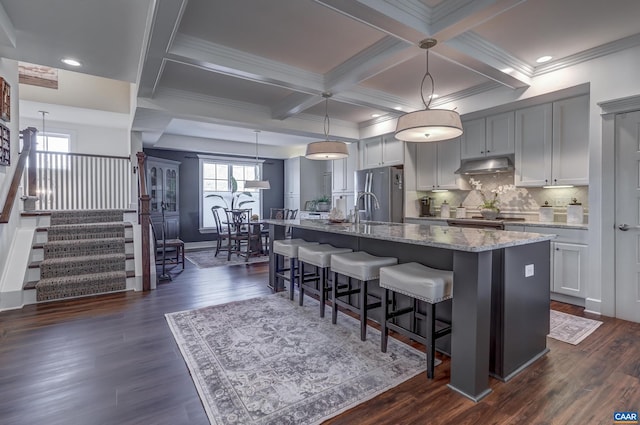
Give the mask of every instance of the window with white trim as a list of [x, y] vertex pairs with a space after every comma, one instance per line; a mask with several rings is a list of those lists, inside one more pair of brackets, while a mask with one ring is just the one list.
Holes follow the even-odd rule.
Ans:
[[38, 132], [36, 140], [36, 150], [39, 151], [66, 153], [70, 152], [70, 134], [56, 133], [48, 132], [44, 133]]
[[[259, 215], [261, 210], [261, 191], [257, 189], [248, 189], [244, 188], [246, 180], [256, 180], [256, 162], [235, 161], [227, 159], [200, 157], [200, 173], [201, 177], [200, 192], [201, 198], [200, 220], [202, 230], [215, 229], [215, 223], [211, 209], [215, 206], [226, 208], [240, 208], [251, 209], [253, 214]], [[238, 189], [232, 193], [232, 188], [234, 178]]]

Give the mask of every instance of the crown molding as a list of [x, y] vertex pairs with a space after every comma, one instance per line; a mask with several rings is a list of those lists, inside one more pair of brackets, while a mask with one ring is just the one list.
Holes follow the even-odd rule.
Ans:
[[453, 102], [482, 93], [490, 91], [503, 86], [503, 85], [497, 82], [493, 81], [488, 81], [488, 82], [477, 85], [436, 99], [432, 102], [432, 106], [439, 106]]
[[393, 120], [397, 120], [398, 117], [405, 113], [400, 112], [395, 113], [397, 114], [389, 114], [368, 120], [359, 123], [359, 129], [361, 129], [384, 123]]
[[[401, 114], [405, 111], [421, 109], [424, 105], [420, 104], [412, 104], [407, 102], [406, 98], [391, 95], [388, 93], [360, 86], [335, 94], [333, 99], [346, 103], [368, 107], [384, 111], [388, 113], [392, 113]], [[401, 112], [394, 108], [399, 106], [403, 108]]]
[[596, 103], [602, 110], [602, 115], [611, 114], [622, 113], [631, 111], [640, 110], [640, 96], [636, 95], [618, 99]]
[[534, 77], [559, 70], [565, 68], [577, 65], [584, 62], [592, 60], [640, 45], [640, 33], [623, 38], [565, 57], [561, 59], [537, 66], [534, 71], [533, 75]]

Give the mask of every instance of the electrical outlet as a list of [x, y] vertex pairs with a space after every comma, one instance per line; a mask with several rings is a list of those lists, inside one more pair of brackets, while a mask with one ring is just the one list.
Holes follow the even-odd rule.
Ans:
[[534, 264], [527, 264], [529, 265], [525, 265], [525, 277], [530, 277], [534, 275]]

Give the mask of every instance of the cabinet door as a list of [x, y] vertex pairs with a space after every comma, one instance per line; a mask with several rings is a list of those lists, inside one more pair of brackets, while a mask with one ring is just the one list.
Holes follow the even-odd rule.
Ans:
[[396, 139], [393, 134], [390, 134], [382, 136], [382, 161], [384, 166], [391, 165], [396, 165], [404, 163], [404, 142]]
[[417, 190], [432, 190], [436, 188], [437, 182], [436, 170], [438, 162], [437, 147], [437, 143], [418, 143], [416, 151], [416, 186]]
[[347, 190], [347, 162], [348, 158], [344, 158], [346, 159], [332, 160], [332, 192], [342, 192]]
[[486, 136], [485, 125], [485, 118], [469, 121], [463, 123], [463, 133], [461, 143], [461, 159], [484, 157], [486, 148], [485, 145]]
[[552, 291], [568, 295], [584, 298], [586, 293], [587, 275], [587, 262], [588, 254], [586, 245], [557, 242], [552, 242], [553, 256], [553, 262]]
[[375, 137], [375, 138], [363, 140], [362, 142], [363, 154], [363, 168], [373, 168], [378, 167], [382, 165], [382, 157], [383, 153], [382, 148], [382, 137]]
[[290, 159], [285, 160], [285, 195], [300, 195], [300, 157], [288, 158]]
[[520, 110], [515, 112], [515, 139], [516, 143], [515, 156], [515, 185], [523, 187], [538, 187], [551, 184], [552, 121], [552, 104], [544, 104]]
[[291, 210], [295, 210], [296, 209], [301, 210], [300, 203], [300, 195], [286, 195], [285, 193], [284, 206], [284, 207]]
[[589, 144], [588, 140], [589, 112], [589, 97], [586, 95], [559, 101], [553, 103], [553, 132], [552, 183], [560, 185], [565, 184], [588, 185], [588, 150]]
[[515, 116], [513, 111], [509, 112], [487, 117], [486, 120], [486, 149], [484, 153], [487, 156], [492, 156], [513, 154], [515, 149], [514, 138], [514, 120]]
[[456, 138], [456, 139], [437, 142], [437, 156], [436, 179], [436, 185], [438, 189], [458, 189], [457, 182], [457, 176], [455, 172], [460, 166], [460, 138]]

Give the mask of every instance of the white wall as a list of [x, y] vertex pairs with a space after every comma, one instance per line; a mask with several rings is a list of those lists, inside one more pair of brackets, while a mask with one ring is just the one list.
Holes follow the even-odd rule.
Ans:
[[[10, 166], [0, 166], [0, 209], [4, 208], [4, 205], [9, 187], [14, 174], [18, 158], [19, 138], [19, 104], [18, 100], [19, 94], [18, 74], [17, 70], [18, 66], [16, 61], [0, 58], [0, 75], [11, 85], [11, 121], [2, 123], [10, 128], [11, 150], [11, 162]], [[22, 206], [22, 202], [18, 199], [13, 208], [9, 223], [4, 224], [0, 223], [0, 297], [2, 297], [2, 285], [4, 281], [3, 277], [6, 273], [8, 254], [10, 250], [16, 230], [16, 223], [19, 219], [18, 212]]]

